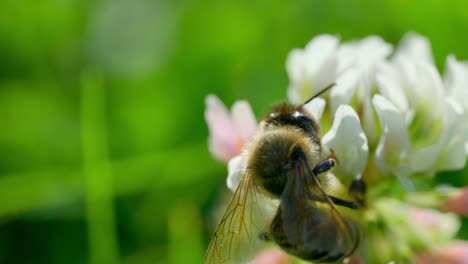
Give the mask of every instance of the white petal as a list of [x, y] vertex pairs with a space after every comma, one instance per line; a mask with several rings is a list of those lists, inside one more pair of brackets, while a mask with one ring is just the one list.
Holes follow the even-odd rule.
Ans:
[[353, 65], [363, 69], [367, 69], [372, 68], [379, 62], [384, 60], [392, 51], [392, 46], [384, 41], [384, 40], [377, 36], [371, 36], [366, 38], [359, 41], [347, 43], [342, 45], [338, 50], [339, 62], [338, 73], [349, 67]]
[[335, 152], [339, 164], [333, 173], [341, 179], [346, 178], [350, 179], [362, 177], [361, 176], [367, 164], [368, 154], [368, 148], [367, 139], [361, 127], [358, 115], [356, 113], [349, 105], [342, 105], [337, 108], [331, 129], [328, 132], [322, 139], [322, 143]]
[[377, 166], [382, 173], [385, 174], [393, 173], [400, 177], [408, 176], [410, 168], [407, 165], [406, 160], [408, 156], [410, 148], [410, 142], [404, 116], [394, 105], [381, 95], [378, 94], [374, 96], [372, 101], [378, 116], [382, 130], [382, 134], [375, 153], [374, 159]]
[[466, 110], [468, 110], [468, 104], [466, 103], [468, 100], [468, 64], [456, 61], [455, 57], [452, 55], [447, 57], [446, 68], [447, 68], [444, 80], [447, 91], [450, 97], [451, 97], [458, 101], [463, 105]]
[[433, 64], [422, 62], [415, 62], [403, 57], [400, 57], [395, 60], [395, 64], [398, 69], [404, 88], [404, 92], [407, 96], [409, 108], [411, 108], [409, 112], [416, 112], [416, 118], [419, 118], [425, 122], [419, 126], [425, 129], [429, 129], [442, 118], [444, 104], [442, 99], [444, 96], [444, 89], [442, 80], [437, 70]]
[[338, 45], [338, 38], [330, 35], [320, 35], [312, 40], [305, 48], [304, 50], [298, 49], [294, 49], [288, 56], [286, 63], [286, 68], [289, 76], [290, 82], [288, 90], [288, 97], [292, 103], [299, 104], [307, 100], [314, 94], [335, 81], [336, 77], [337, 58], [333, 55]]
[[464, 109], [456, 102], [452, 100], [447, 100], [448, 113], [451, 117], [447, 123], [451, 123], [452, 124], [447, 124], [447, 128], [445, 128], [447, 132], [443, 131], [444, 137], [447, 137], [446, 142], [448, 143], [443, 145], [444, 146], [437, 166], [439, 170], [456, 170], [464, 168], [466, 163], [466, 152], [465, 145], [468, 128], [467, 120], [463, 120]]
[[297, 83], [306, 78], [305, 60], [304, 58], [303, 51], [299, 49], [293, 49], [288, 55], [286, 62], [286, 69], [288, 73], [289, 78], [291, 83]]
[[316, 73], [323, 65], [335, 51], [338, 46], [339, 42], [338, 37], [331, 35], [319, 35], [309, 42], [305, 48], [305, 53], [308, 71], [308, 73]]
[[313, 86], [313, 90], [311, 95], [313, 95], [328, 86], [335, 82], [337, 77], [337, 72], [338, 60], [336, 56], [335, 55], [331, 55], [326, 59], [324, 61], [317, 70], [316, 72], [314, 81]]
[[303, 106], [303, 109], [308, 113], [314, 117], [318, 123], [321, 118], [325, 107], [326, 101], [322, 98], [314, 98], [313, 100]]
[[[454, 56], [448, 56], [447, 61], [446, 72], [444, 80], [447, 91], [449, 97], [459, 102], [464, 108], [464, 113], [462, 121], [464, 128], [461, 130], [468, 131], [468, 87], [468, 63], [464, 62], [457, 62]], [[466, 155], [468, 155], [468, 133], [464, 131], [465, 137], [464, 136], [465, 151]]]
[[363, 96], [361, 104], [362, 104], [362, 113], [363, 121], [362, 119], [363, 128], [366, 134], [369, 144], [374, 145], [377, 140], [377, 134], [375, 120], [374, 112], [372, 107], [371, 98], [371, 88], [372, 84], [370, 78], [367, 74], [367, 78], [362, 78], [362, 83], [361, 87], [363, 91]]
[[341, 45], [338, 49], [337, 53], [339, 60], [338, 68], [338, 72], [343, 72], [350, 68], [357, 67], [356, 57], [358, 52], [357, 51], [357, 46], [356, 42], [352, 42], [350, 43], [346, 43]]
[[[400, 56], [395, 59], [394, 59], [393, 63], [397, 69], [398, 71], [397, 75], [399, 76], [402, 81], [404, 85], [405, 90], [404, 91], [406, 95], [410, 97], [414, 97], [412, 90], [411, 90], [413, 86], [417, 85], [419, 81], [418, 78], [419, 77], [417, 73], [417, 64], [413, 61], [406, 57]], [[414, 99], [410, 98], [408, 99], [414, 101]]]
[[358, 70], [355, 68], [350, 68], [349, 70], [345, 71], [341, 77], [336, 81], [336, 85], [331, 89], [330, 94], [330, 104], [331, 112], [334, 114], [340, 104], [350, 104], [352, 97], [353, 97], [358, 84], [358, 79], [360, 76]]
[[235, 124], [240, 135], [244, 141], [244, 143], [250, 140], [255, 133], [257, 129], [257, 122], [253, 112], [248, 102], [244, 101], [238, 101], [233, 104], [232, 110], [232, 117]]
[[[425, 107], [429, 106], [432, 113], [442, 112], [443, 105], [443, 101], [442, 99], [444, 95], [443, 83], [440, 75], [435, 67], [435, 65], [426, 63], [421, 63], [417, 69], [418, 71], [418, 83], [414, 87], [416, 92], [417, 100], [420, 104], [424, 104], [424, 108]], [[439, 107], [441, 109], [434, 109]]]
[[408, 111], [408, 101], [402, 87], [402, 81], [399, 77], [398, 72], [393, 67], [393, 66], [387, 63], [379, 65], [379, 69], [377, 73], [376, 80], [377, 85], [379, 89], [383, 96], [390, 100], [398, 109], [404, 113]]
[[434, 167], [440, 154], [440, 145], [436, 144], [431, 145], [423, 148], [416, 151], [411, 155], [410, 160], [411, 166], [413, 171], [420, 172], [425, 172], [429, 175], [426, 176], [433, 176], [434, 172]]
[[228, 168], [227, 187], [233, 192], [235, 192], [246, 169], [246, 163], [244, 157], [245, 156], [239, 155], [229, 160], [228, 164]]
[[396, 52], [394, 57], [403, 56], [415, 61], [430, 63], [433, 63], [432, 51], [431, 50], [431, 45], [428, 39], [414, 32], [409, 32], [403, 37], [399, 44]]
[[289, 54], [286, 63], [286, 67], [290, 80], [295, 83], [300, 82], [304, 79], [316, 74], [319, 69], [334, 52], [338, 45], [338, 39], [336, 36], [328, 35], [319, 35], [310, 41], [303, 50], [299, 49], [293, 49]]
[[294, 104], [299, 105], [303, 103], [304, 102], [300, 94], [300, 86], [295, 84], [290, 84], [288, 87], [287, 91], [287, 95], [290, 102]]
[[382, 60], [388, 56], [392, 51], [392, 46], [381, 38], [377, 36], [369, 36], [361, 41], [359, 50], [360, 62], [364, 64], [373, 63]]
[[454, 100], [449, 99], [445, 101], [444, 116], [442, 126], [442, 130], [439, 139], [433, 144], [419, 150], [412, 155], [411, 160], [414, 170], [422, 172], [423, 171], [435, 172], [437, 170], [447, 170], [460, 169], [464, 167], [466, 160], [464, 142], [464, 133], [462, 120], [464, 109]]

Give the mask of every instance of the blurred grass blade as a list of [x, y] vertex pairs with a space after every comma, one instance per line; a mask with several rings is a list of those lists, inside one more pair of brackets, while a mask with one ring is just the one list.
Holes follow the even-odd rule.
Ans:
[[[111, 165], [112, 171], [112, 180], [114, 195], [124, 195], [150, 190], [159, 191], [175, 189], [181, 186], [198, 186], [212, 183], [214, 187], [224, 175], [226, 171], [222, 164], [212, 162], [205, 144], [194, 144], [141, 156], [129, 158], [118, 161], [112, 161]], [[0, 178], [0, 192], [4, 198], [0, 204], [0, 217], [4, 218], [29, 211], [66, 206], [81, 200], [85, 193], [85, 181], [81, 171], [74, 169], [58, 169], [6, 175]], [[101, 166], [110, 166], [102, 164], [97, 164], [92, 170], [102, 171]], [[197, 196], [201, 194], [193, 194]]]
[[83, 162], [83, 170], [85, 177], [85, 193], [87, 213], [89, 242], [90, 248], [90, 263], [118, 263], [118, 257], [117, 243], [115, 231], [116, 230], [114, 216], [114, 212], [112, 200], [113, 196], [113, 188], [111, 170], [111, 164], [109, 161], [107, 150], [107, 139], [105, 126], [106, 122], [104, 113], [105, 109], [105, 93], [101, 76], [92, 71], [85, 71], [82, 76], [81, 104], [82, 137], [83, 153], [84, 157]]
[[[197, 210], [196, 206], [188, 202], [177, 202], [169, 214], [168, 220], [169, 232], [169, 263], [175, 264], [182, 263], [190, 264], [191, 263], [199, 263], [202, 261], [204, 250], [201, 226], [202, 226], [202, 220], [200, 214]], [[190, 249], [182, 252], [181, 249]]]

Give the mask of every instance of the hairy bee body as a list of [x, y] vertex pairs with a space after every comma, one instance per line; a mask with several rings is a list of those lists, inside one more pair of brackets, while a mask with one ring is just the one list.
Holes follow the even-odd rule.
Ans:
[[[319, 126], [313, 117], [303, 110], [303, 106], [294, 106], [283, 104], [273, 108], [261, 123], [261, 128], [257, 135], [245, 150], [246, 167], [238, 186], [213, 236], [204, 259], [204, 263], [247, 263], [243, 256], [252, 257], [256, 253], [249, 250], [261, 240], [271, 241], [290, 254], [308, 261], [321, 262], [337, 261], [351, 255], [359, 245], [361, 238], [360, 228], [356, 221], [338, 210], [337, 206], [345, 207], [345, 210], [355, 209], [359, 207], [355, 201], [348, 201], [326, 193], [323, 187], [328, 184], [329, 178], [323, 174], [319, 179], [318, 175], [331, 169], [335, 164], [333, 156], [322, 160], [319, 132]], [[254, 217], [261, 209], [258, 204], [260, 193], [280, 202], [268, 218]], [[352, 192], [360, 194], [365, 190], [365, 185], [356, 185], [360, 188], [351, 188]], [[249, 245], [243, 247], [244, 242]]]
[[[346, 226], [345, 230], [350, 230], [351, 243], [346, 242], [342, 237], [348, 235], [342, 233], [343, 229], [339, 228], [340, 224], [336, 219], [330, 219], [327, 215], [331, 213], [325, 208], [309, 205], [304, 208], [304, 215], [311, 215], [316, 220], [304, 221], [301, 228], [305, 234], [303, 238], [299, 243], [289, 237], [285, 229], [288, 224], [282, 216], [281, 206], [278, 210], [270, 226], [269, 235], [269, 239], [272, 240], [288, 253], [308, 261], [332, 262], [337, 261], [352, 254], [359, 245], [361, 238], [359, 226], [349, 220], [343, 222]], [[290, 200], [282, 200], [282, 203], [290, 203], [286, 206], [294, 206], [291, 204], [301, 202], [293, 198]], [[323, 229], [323, 224], [329, 225], [333, 225], [336, 227]], [[320, 220], [327, 221], [327, 223], [321, 223]]]
[[270, 128], [265, 131], [262, 136], [258, 139], [251, 152], [247, 167], [251, 170], [256, 185], [261, 187], [274, 197], [279, 198], [283, 192], [289, 178], [292, 177], [294, 162], [291, 157], [294, 147], [299, 147], [308, 153], [308, 159], [311, 164], [317, 164], [319, 155], [320, 147], [312, 142], [309, 138], [304, 137], [303, 132], [295, 128], [281, 126], [278, 128]]
[[[318, 126], [313, 118], [301, 109], [286, 105], [280, 105], [263, 121], [261, 134], [252, 145], [251, 153], [247, 167], [251, 171], [255, 184], [261, 187], [270, 195], [276, 198], [280, 198], [281, 205], [273, 218], [264, 238], [273, 241], [288, 253], [309, 261], [318, 260], [326, 262], [335, 261], [350, 255], [358, 246], [360, 239], [360, 231], [356, 224], [350, 220], [341, 221], [340, 217], [330, 217], [333, 213], [327, 205], [320, 204], [316, 201], [304, 201], [304, 198], [287, 189], [287, 184], [297, 172], [295, 166], [298, 162], [296, 155], [302, 155], [310, 168], [315, 168], [320, 161], [321, 149]], [[300, 214], [292, 214], [285, 219], [284, 209], [298, 208], [299, 205], [301, 210]], [[305, 234], [298, 239], [290, 234], [297, 231]], [[284, 230], [291, 226], [296, 230], [288, 232]], [[343, 235], [342, 230], [351, 232]], [[349, 239], [342, 239], [346, 235]], [[301, 186], [306, 189], [309, 186]]]

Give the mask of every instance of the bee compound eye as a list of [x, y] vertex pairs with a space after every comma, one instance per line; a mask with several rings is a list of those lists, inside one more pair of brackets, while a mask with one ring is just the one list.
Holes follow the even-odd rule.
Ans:
[[312, 120], [308, 117], [302, 114], [295, 116], [299, 121], [303, 123], [308, 125], [312, 125]]

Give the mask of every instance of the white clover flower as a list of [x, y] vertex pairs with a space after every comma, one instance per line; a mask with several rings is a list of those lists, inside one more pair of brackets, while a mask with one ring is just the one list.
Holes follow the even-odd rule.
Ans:
[[[463, 120], [464, 110], [457, 100], [463, 99], [463, 94], [455, 100], [450, 99], [449, 92], [456, 90], [455, 86], [463, 87], [463, 75], [468, 76], [468, 71], [457, 71], [453, 68], [455, 62], [453, 58], [449, 57], [448, 62], [452, 67], [449, 66], [444, 88], [444, 82], [432, 63], [432, 59], [429, 42], [424, 38], [414, 33], [409, 33], [404, 38], [399, 48], [393, 57], [392, 61], [382, 64], [377, 73], [377, 83], [381, 95], [375, 95], [373, 102], [377, 112], [386, 105], [394, 107], [394, 114], [404, 118], [406, 126], [400, 125], [393, 130], [393, 134], [400, 134], [397, 138], [391, 139], [393, 147], [401, 150], [399, 154], [393, 151], [394, 155], [399, 155], [403, 162], [395, 165], [395, 159], [382, 159], [382, 151], [377, 151], [375, 158], [380, 167], [391, 167], [395, 170], [400, 170], [406, 175], [417, 172], [432, 175], [438, 171], [464, 168], [466, 157], [462, 152], [467, 150], [462, 142], [466, 142], [466, 137], [462, 130], [467, 120]], [[382, 126], [389, 122], [389, 116], [379, 115]], [[388, 132], [383, 128], [382, 139], [388, 137]], [[378, 98], [382, 96], [388, 99]]]
[[291, 83], [288, 89], [288, 95], [291, 102], [298, 104], [305, 101], [315, 92], [336, 81], [336, 87], [330, 91], [330, 110], [333, 114], [341, 104], [350, 104], [354, 107], [357, 105], [361, 105], [363, 128], [371, 144], [376, 141], [376, 126], [371, 101], [372, 88], [375, 82], [375, 72], [379, 64], [383, 62], [392, 51], [391, 45], [385, 42], [380, 37], [371, 36], [361, 40], [338, 45], [338, 38], [328, 35], [324, 35], [315, 38], [302, 50], [295, 49], [288, 55], [287, 68]]
[[[423, 181], [442, 171], [465, 168], [468, 150], [468, 63], [457, 61], [453, 55], [447, 56], [445, 74], [441, 75], [434, 64], [430, 42], [422, 36], [412, 32], [404, 36], [394, 52], [392, 46], [375, 35], [361, 40], [340, 44], [337, 37], [330, 35], [322, 35], [315, 38], [303, 49], [295, 49], [288, 55], [286, 66], [290, 81], [287, 93], [290, 103], [301, 104], [328, 85], [335, 82], [335, 86], [322, 98], [316, 98], [303, 107], [319, 121], [322, 128], [322, 158], [327, 158], [333, 152], [339, 162], [332, 172], [342, 183], [347, 184], [356, 178], [366, 182], [369, 189], [365, 219], [369, 226], [382, 225], [383, 231], [370, 228], [365, 232], [369, 246], [382, 255], [371, 253], [363, 246], [354, 259], [388, 262], [395, 261], [419, 261], [424, 264], [427, 259], [444, 259], [443, 255], [423, 253], [443, 246], [449, 249], [451, 244], [461, 246], [454, 241], [454, 236], [460, 225], [456, 215], [439, 213], [438, 209], [448, 209], [461, 214], [468, 214], [468, 192], [464, 188], [456, 198], [440, 195], [436, 189], [432, 190], [430, 208], [421, 209], [425, 195], [401, 195], [411, 189], [419, 189], [414, 180]], [[245, 169], [245, 160], [240, 151], [256, 129], [255, 120], [250, 109], [242, 102], [242, 114], [236, 114], [238, 107], [233, 107], [232, 117], [216, 97], [210, 95], [207, 99], [208, 109], [206, 115], [210, 130], [210, 150], [214, 156], [229, 163], [228, 187], [232, 190], [236, 188]], [[392, 245], [391, 238], [381, 238], [382, 232], [398, 238], [399, 245]], [[468, 263], [468, 255], [456, 258], [461, 263]], [[461, 247], [468, 250], [468, 242]]]
[[205, 118], [210, 132], [209, 141], [209, 149], [212, 155], [217, 159], [228, 163], [228, 170], [227, 185], [230, 190], [235, 191], [244, 172], [246, 164], [244, 158], [241, 154], [243, 147], [252, 139], [258, 128], [256, 120], [250, 105], [244, 101], [235, 101], [230, 114], [222, 102], [215, 95], [208, 95], [206, 98], [206, 105]]
[[463, 139], [465, 147], [465, 153], [468, 153], [468, 133], [464, 132], [468, 130], [468, 104], [466, 103], [468, 98], [468, 63], [464, 62], [458, 62], [454, 56], [450, 55], [447, 59], [446, 66], [446, 72], [444, 80], [445, 87], [447, 95], [451, 98], [457, 101], [464, 109], [463, 117], [461, 121], [462, 125], [460, 134], [464, 135]]
[[295, 104], [300, 104], [324, 87], [333, 82], [337, 79], [337, 69], [338, 65], [337, 56], [338, 38], [330, 35], [322, 35], [315, 38], [303, 49], [295, 49], [291, 51], [287, 59], [286, 67], [290, 80], [290, 84], [288, 89], [288, 93], [290, 101]]
[[[361, 127], [359, 118], [356, 112], [348, 105], [340, 105], [335, 114], [334, 121], [330, 130], [322, 137], [322, 143], [330, 149], [339, 154], [338, 161], [340, 165], [334, 171], [335, 174], [340, 176], [342, 180], [348, 183], [355, 179], [360, 179], [367, 165], [368, 153], [369, 149], [368, 148], [367, 139]], [[349, 180], [343, 180], [346, 176]]]

